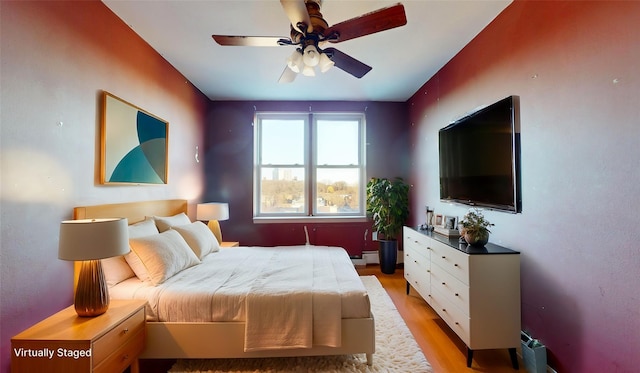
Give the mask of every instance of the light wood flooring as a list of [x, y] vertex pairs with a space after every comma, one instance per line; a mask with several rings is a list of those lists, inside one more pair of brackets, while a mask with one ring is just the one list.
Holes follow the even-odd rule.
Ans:
[[[364, 268], [358, 268], [358, 274], [363, 275], [375, 275], [387, 292], [428, 360], [431, 364], [435, 373], [479, 372], [498, 373], [511, 373], [516, 372], [512, 367], [508, 352], [504, 350], [482, 350], [474, 351], [474, 358], [471, 368], [466, 367], [466, 346], [449, 328], [420, 296], [412, 288], [409, 295], [406, 295], [406, 283], [403, 276], [403, 268], [398, 268], [394, 274], [390, 275], [382, 273], [377, 265], [370, 265]], [[176, 360], [140, 360], [140, 372], [147, 373], [166, 372]], [[520, 372], [525, 372], [520, 360]]]
[[[403, 276], [403, 269], [400, 268], [390, 275], [382, 273], [377, 265], [370, 265], [365, 268], [358, 268], [359, 275], [375, 275], [390, 296], [427, 359], [431, 364], [435, 373], [478, 372], [503, 373], [510, 373], [517, 372], [512, 368], [510, 358], [507, 350], [480, 350], [474, 351], [474, 358], [471, 368], [466, 367], [466, 346], [424, 300], [420, 296], [412, 287], [409, 295], [406, 295], [406, 283]], [[520, 360], [520, 372], [526, 372]]]

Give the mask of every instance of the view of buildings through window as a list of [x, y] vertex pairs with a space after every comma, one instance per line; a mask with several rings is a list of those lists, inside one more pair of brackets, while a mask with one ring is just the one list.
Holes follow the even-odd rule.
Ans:
[[364, 188], [365, 184], [364, 145], [364, 115], [360, 113], [337, 114], [321, 113], [256, 113], [255, 172], [255, 216], [364, 216]]

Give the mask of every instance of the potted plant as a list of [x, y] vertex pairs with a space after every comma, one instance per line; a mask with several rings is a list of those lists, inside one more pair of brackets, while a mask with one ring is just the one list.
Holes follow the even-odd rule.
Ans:
[[386, 274], [394, 274], [397, 260], [397, 248], [398, 250], [397, 238], [401, 231], [404, 224], [409, 216], [409, 186], [401, 177], [397, 177], [392, 180], [385, 178], [371, 178], [366, 187], [367, 201], [367, 213], [373, 218], [373, 226], [378, 235], [380, 264], [382, 272]]
[[468, 211], [460, 222], [462, 226], [460, 230], [460, 234], [470, 246], [474, 246], [483, 247], [488, 242], [490, 231], [488, 227], [495, 225], [486, 220], [481, 211], [475, 208], [473, 208]]

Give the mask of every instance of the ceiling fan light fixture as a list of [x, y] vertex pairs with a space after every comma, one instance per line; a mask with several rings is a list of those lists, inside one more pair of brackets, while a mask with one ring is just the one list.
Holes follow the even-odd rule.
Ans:
[[313, 67], [317, 66], [320, 61], [320, 54], [314, 45], [308, 45], [304, 50], [303, 56], [303, 60], [305, 65]]
[[300, 73], [304, 67], [304, 64], [302, 54], [297, 50], [295, 50], [287, 59], [287, 65], [292, 71], [296, 73]]
[[324, 73], [331, 69], [335, 64], [327, 55], [326, 53], [321, 53], [319, 63], [319, 67], [321, 72]]
[[303, 75], [312, 77], [315, 76], [315, 71], [314, 67], [307, 65], [306, 65], [302, 71], [302, 73]]

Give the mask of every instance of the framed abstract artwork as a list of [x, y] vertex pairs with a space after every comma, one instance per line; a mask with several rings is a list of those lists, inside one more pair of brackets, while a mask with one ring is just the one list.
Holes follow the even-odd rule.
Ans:
[[104, 92], [103, 101], [101, 128], [101, 142], [100, 183], [105, 184], [167, 184], [168, 168], [168, 129], [169, 123], [107, 92]]

